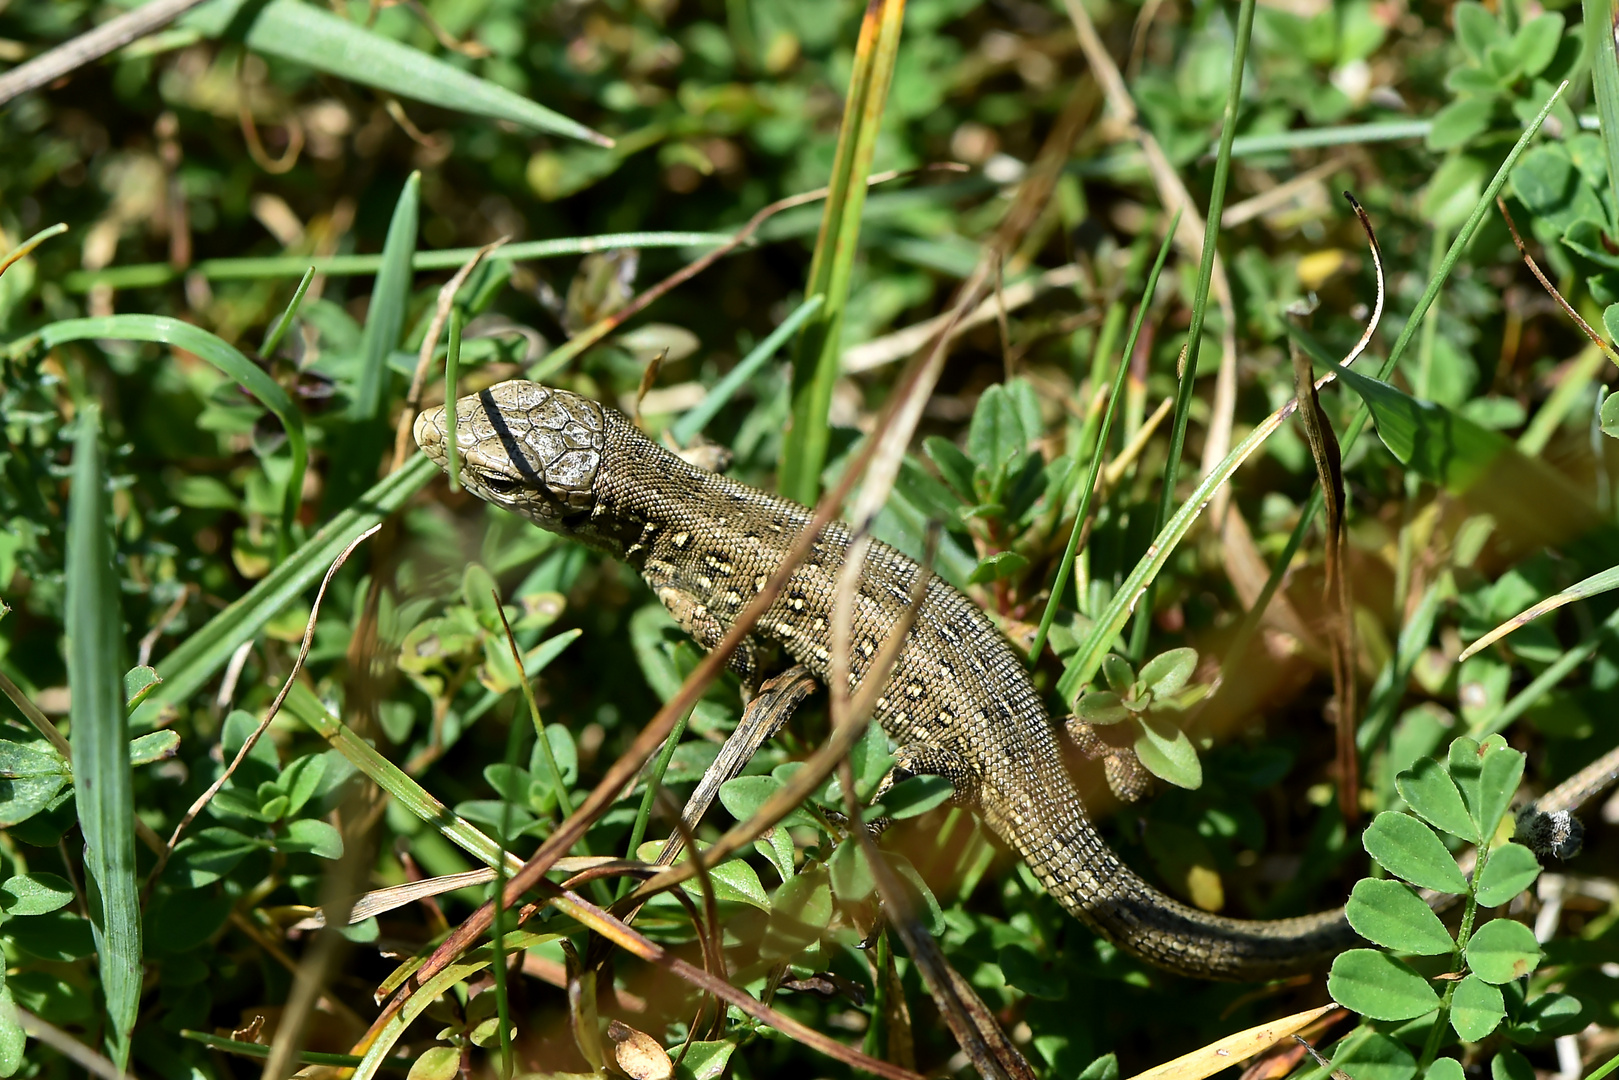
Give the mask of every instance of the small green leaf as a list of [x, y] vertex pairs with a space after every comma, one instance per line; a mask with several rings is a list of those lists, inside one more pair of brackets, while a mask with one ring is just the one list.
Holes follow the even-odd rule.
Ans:
[[1455, 861], [1439, 839], [1427, 825], [1405, 814], [1386, 811], [1377, 816], [1361, 838], [1365, 850], [1391, 873], [1417, 886], [1460, 895], [1468, 892], [1468, 884]]
[[62, 908], [74, 898], [70, 883], [57, 875], [45, 872], [13, 876], [0, 885], [0, 913], [14, 917], [41, 915]]
[[1452, 1058], [1439, 1058], [1432, 1062], [1424, 1075], [1424, 1080], [1464, 1080], [1464, 1071], [1460, 1062]]
[[1120, 695], [1112, 691], [1091, 691], [1082, 696], [1077, 704], [1077, 715], [1084, 722], [1095, 725], [1108, 725], [1120, 722], [1129, 718], [1134, 714], [1123, 705]]
[[177, 753], [181, 740], [180, 735], [171, 729], [162, 729], [136, 738], [130, 742], [130, 762], [132, 766], [142, 766], [173, 757]]
[[1118, 694], [1126, 694], [1134, 687], [1136, 676], [1133, 669], [1127, 660], [1115, 654], [1110, 654], [1102, 660], [1102, 672], [1105, 680], [1111, 690]]
[[1487, 840], [1493, 837], [1516, 792], [1524, 770], [1525, 758], [1521, 752], [1502, 745], [1487, 748], [1481, 764], [1476, 797], [1471, 789], [1463, 788], [1463, 793], [1477, 821], [1481, 836]]
[[[1599, 414], [1599, 422], [1601, 430], [1610, 437], [1619, 438], [1619, 394], [1608, 394], [1603, 400]], [[1619, 311], [1619, 304], [1609, 306], [1604, 316], [1605, 322], [1612, 337], [1614, 330], [1613, 326], [1607, 324], [1608, 313]]]
[[128, 670], [124, 677], [126, 708], [133, 708], [161, 683], [161, 679], [153, 668], [145, 665]]
[[[771, 906], [770, 901], [755, 870], [743, 859], [732, 859], [712, 868], [709, 872], [716, 901], [744, 903], [768, 912]], [[700, 899], [701, 891], [696, 880], [690, 880], [684, 883], [688, 893]]]
[[760, 958], [767, 961], [785, 960], [797, 955], [820, 939], [832, 917], [834, 910], [828, 874], [823, 868], [803, 871], [787, 881], [776, 890], [768, 924], [759, 948]]
[[1485, 924], [1473, 934], [1466, 948], [1466, 959], [1472, 971], [1487, 982], [1499, 985], [1527, 975], [1535, 969], [1543, 955], [1532, 931], [1521, 923], [1499, 918]]
[[932, 775], [915, 775], [897, 783], [883, 795], [881, 802], [888, 816], [896, 820], [918, 816], [950, 800], [954, 794], [954, 786], [947, 777]]
[[1139, 733], [1134, 743], [1134, 750], [1139, 761], [1148, 771], [1169, 783], [1190, 790], [1200, 787], [1202, 782], [1201, 764], [1194, 747], [1182, 729], [1172, 722], [1156, 716], [1142, 716], [1137, 718]]
[[1479, 842], [1476, 826], [1454, 782], [1441, 764], [1431, 759], [1424, 759], [1396, 778], [1396, 788], [1414, 812], [1435, 827], [1467, 840]]
[[1505, 1006], [1501, 991], [1475, 974], [1468, 974], [1457, 986], [1452, 999], [1451, 1023], [1460, 1038], [1467, 1042], [1478, 1042], [1498, 1027], [1505, 1015]]
[[1424, 955], [1439, 955], [1454, 950], [1455, 942], [1437, 915], [1408, 885], [1392, 880], [1363, 879], [1356, 884], [1346, 907], [1346, 917], [1358, 934], [1377, 944], [1396, 951]]
[[1520, 1007], [1516, 1020], [1508, 1026], [1507, 1036], [1514, 1041], [1527, 1043], [1574, 1033], [1585, 1027], [1588, 1021], [1581, 1001], [1572, 995], [1564, 993], [1545, 993]]
[[944, 481], [962, 501], [973, 505], [977, 500], [973, 483], [973, 461], [953, 443], [939, 436], [930, 436], [924, 441], [923, 448], [926, 455], [934, 464]]
[[675, 1072], [676, 1080], [718, 1080], [723, 1074], [730, 1057], [738, 1044], [730, 1040], [712, 1041], [699, 1041], [688, 1043]]
[[1438, 1006], [1439, 998], [1427, 981], [1408, 965], [1380, 951], [1369, 949], [1354, 949], [1341, 954], [1333, 961], [1328, 980], [1329, 995], [1340, 1004], [1371, 1019], [1386, 1020], [1405, 1020], [1424, 1015]]
[[286, 835], [275, 844], [279, 850], [286, 851], [306, 852], [325, 859], [334, 860], [342, 857], [343, 845], [341, 834], [333, 825], [323, 820], [308, 818], [301, 818], [288, 823]]
[[1516, 896], [1535, 881], [1541, 870], [1539, 862], [1529, 849], [1519, 844], [1511, 843], [1502, 845], [1490, 852], [1488, 861], [1476, 880], [1475, 890], [1478, 903], [1485, 907], [1496, 907]]
[[828, 868], [834, 893], [841, 901], [857, 903], [864, 901], [874, 893], [876, 887], [872, 870], [856, 840], [849, 838], [839, 844], [828, 863]]
[[1334, 1049], [1331, 1066], [1358, 1080], [1412, 1080], [1416, 1074], [1416, 1060], [1402, 1043], [1388, 1035], [1363, 1030], [1360, 1037], [1341, 1040]]
[[1191, 648], [1177, 648], [1163, 653], [1148, 661], [1141, 669], [1139, 679], [1156, 698], [1169, 697], [1179, 693], [1186, 685], [1195, 669], [1197, 661], [1197, 651]]
[[979, 584], [1008, 579], [1014, 576], [1030, 564], [1028, 558], [1014, 551], [1003, 551], [988, 556], [981, 560], [968, 579], [970, 584]]
[[1028, 948], [1018, 943], [1001, 947], [996, 958], [1007, 984], [1035, 998], [1046, 1000], [1065, 1000], [1069, 993], [1068, 979], [1059, 971], [1053, 970], [1049, 960], [1044, 961]]
[[1507, 1049], [1500, 1052], [1492, 1059], [1490, 1068], [1492, 1080], [1535, 1080], [1536, 1074], [1534, 1068], [1521, 1054], [1514, 1050]]
[[460, 1052], [456, 1047], [446, 1046], [433, 1046], [424, 1051], [412, 1064], [407, 1075], [407, 1080], [451, 1080], [460, 1070]]

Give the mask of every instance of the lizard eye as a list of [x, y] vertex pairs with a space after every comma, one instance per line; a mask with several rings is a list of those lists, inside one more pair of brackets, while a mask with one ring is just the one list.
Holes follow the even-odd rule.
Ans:
[[521, 486], [520, 481], [499, 474], [489, 473], [482, 476], [482, 482], [491, 492], [502, 495], [509, 495], [515, 493]]

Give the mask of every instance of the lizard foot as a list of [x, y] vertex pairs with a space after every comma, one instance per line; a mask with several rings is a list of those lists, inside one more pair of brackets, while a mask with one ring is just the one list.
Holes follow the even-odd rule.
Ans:
[[1081, 754], [1089, 760], [1101, 762], [1108, 785], [1115, 797], [1127, 804], [1138, 802], [1152, 790], [1152, 777], [1140, 763], [1134, 751], [1131, 729], [1123, 724], [1093, 725], [1071, 715], [1065, 721], [1066, 731]]

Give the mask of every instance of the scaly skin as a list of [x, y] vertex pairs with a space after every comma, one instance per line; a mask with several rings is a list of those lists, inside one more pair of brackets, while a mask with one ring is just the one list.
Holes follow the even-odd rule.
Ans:
[[[894, 549], [876, 543], [868, 554], [854, 611], [850, 680], [857, 686], [923, 577], [926, 583], [922, 606], [875, 710], [875, 718], [900, 747], [899, 764], [913, 773], [943, 774], [995, 832], [1017, 851], [1061, 905], [1123, 949], [1170, 971], [1211, 979], [1254, 980], [1318, 967], [1357, 940], [1340, 910], [1276, 921], [1245, 921], [1208, 914], [1166, 897], [1124, 865], [1097, 834], [1064, 763], [1060, 733], [1042, 704], [1019, 656], [981, 610], [961, 593]], [[638, 570], [684, 628], [710, 649], [777, 567], [812, 516], [806, 508], [688, 464], [645, 437], [621, 413], [574, 394], [513, 380], [456, 401], [461, 481], [474, 495], [622, 559]], [[752, 634], [775, 642], [824, 681], [836, 582], [849, 539], [845, 524], [828, 526]], [[417, 443], [442, 466], [447, 461], [444, 409], [423, 412], [414, 426]]]

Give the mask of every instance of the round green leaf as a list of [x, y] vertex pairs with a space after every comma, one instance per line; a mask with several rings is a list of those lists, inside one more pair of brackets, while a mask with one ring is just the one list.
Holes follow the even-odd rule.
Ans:
[[287, 827], [286, 835], [276, 843], [277, 850], [286, 851], [304, 851], [326, 859], [334, 860], [340, 858], [343, 852], [343, 842], [340, 832], [327, 821], [311, 818], [302, 818], [290, 822]]
[[1369, 949], [1354, 949], [1341, 954], [1333, 961], [1328, 980], [1329, 995], [1338, 1003], [1368, 1018], [1380, 1020], [1407, 1020], [1423, 1015], [1439, 1006], [1439, 998], [1427, 981], [1408, 965], [1380, 951]]
[[1473, 972], [1488, 983], [1502, 984], [1527, 975], [1535, 969], [1543, 955], [1532, 931], [1526, 926], [1508, 919], [1495, 919], [1485, 924], [1474, 933], [1466, 948], [1466, 959]]
[[1478, 842], [1477, 828], [1454, 782], [1441, 764], [1431, 759], [1424, 759], [1396, 778], [1396, 788], [1415, 813], [1436, 827], [1464, 839]]
[[1185, 686], [1194, 672], [1197, 660], [1196, 649], [1182, 647], [1170, 650], [1151, 659], [1142, 667], [1138, 681], [1144, 684], [1156, 698], [1172, 696], [1180, 692]]
[[1478, 903], [1485, 907], [1495, 907], [1513, 898], [1533, 883], [1540, 873], [1541, 867], [1533, 853], [1521, 844], [1509, 843], [1501, 846], [1490, 852], [1489, 859], [1476, 881], [1476, 895]]
[[[711, 868], [709, 872], [715, 900], [744, 903], [765, 911], [770, 911], [770, 901], [756, 872], [749, 863], [741, 859], [733, 859]], [[701, 898], [701, 889], [698, 881], [692, 880], [683, 883], [693, 898]]]
[[1155, 717], [1143, 716], [1137, 718], [1140, 733], [1134, 742], [1134, 749], [1141, 764], [1156, 776], [1174, 785], [1188, 789], [1198, 789], [1202, 780], [1201, 764], [1195, 749], [1183, 731], [1174, 723]]
[[1386, 811], [1379, 814], [1363, 835], [1362, 842], [1366, 851], [1391, 873], [1417, 886], [1454, 894], [1465, 894], [1469, 887], [1454, 859], [1431, 829], [1408, 815]]
[[1533, 1067], [1518, 1051], [1508, 1049], [1500, 1052], [1491, 1060], [1491, 1080], [1535, 1080], [1536, 1073]]
[[422, 1053], [411, 1066], [406, 1080], [449, 1080], [456, 1075], [460, 1067], [460, 1053], [458, 1049], [448, 1046], [434, 1046]]
[[1439, 1058], [1432, 1062], [1424, 1075], [1424, 1080], [1464, 1080], [1464, 1071], [1459, 1061], [1452, 1058]]
[[1437, 915], [1410, 887], [1401, 882], [1389, 880], [1363, 879], [1356, 884], [1346, 907], [1346, 917], [1356, 932], [1374, 943], [1393, 950], [1421, 955], [1437, 955], [1453, 951], [1455, 943]]
[[0, 885], [0, 912], [15, 917], [47, 914], [67, 905], [74, 897], [70, 882], [56, 875], [46, 872], [12, 876]]
[[1505, 1014], [1504, 1001], [1500, 989], [1470, 973], [1458, 984], [1452, 999], [1451, 1023], [1460, 1038], [1467, 1042], [1478, 1042], [1498, 1027]]
[[784, 782], [772, 776], [745, 776], [734, 778], [724, 783], [719, 790], [719, 798], [722, 804], [738, 821], [745, 821], [752, 817], [770, 796], [774, 794], [784, 786]]

